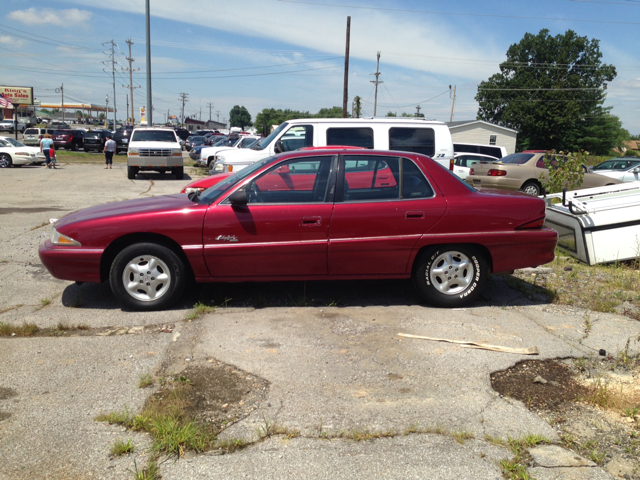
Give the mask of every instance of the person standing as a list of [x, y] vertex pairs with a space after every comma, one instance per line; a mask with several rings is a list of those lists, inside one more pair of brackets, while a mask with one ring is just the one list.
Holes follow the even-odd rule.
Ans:
[[46, 133], [44, 137], [40, 142], [40, 150], [45, 156], [45, 162], [47, 168], [52, 168], [52, 157], [51, 152], [55, 156], [54, 142], [53, 141], [50, 134]]
[[110, 135], [107, 135], [104, 149], [106, 164], [105, 169], [109, 168], [110, 169], [112, 168], [113, 156], [115, 152], [116, 146], [116, 142], [112, 139]]

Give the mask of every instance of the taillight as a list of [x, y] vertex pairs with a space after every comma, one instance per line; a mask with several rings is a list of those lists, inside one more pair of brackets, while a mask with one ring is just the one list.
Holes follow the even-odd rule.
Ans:
[[544, 216], [535, 220], [516, 227], [516, 230], [531, 229], [539, 229], [543, 227], [544, 225], [545, 218]]
[[450, 159], [449, 168], [450, 171], [453, 171], [454, 169], [454, 159], [452, 159], [454, 158]]
[[474, 175], [475, 173], [473, 168], [470, 168], [469, 175]]
[[507, 172], [505, 170], [491, 169], [487, 171], [487, 176], [506, 176]]

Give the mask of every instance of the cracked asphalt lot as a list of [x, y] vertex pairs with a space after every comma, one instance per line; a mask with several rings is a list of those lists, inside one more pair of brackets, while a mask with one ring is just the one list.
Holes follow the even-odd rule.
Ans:
[[[124, 166], [117, 163], [111, 171], [96, 165], [75, 165], [56, 170], [38, 168], [6, 169], [0, 172], [0, 188], [4, 193], [0, 235], [4, 247], [0, 255], [0, 322], [16, 326], [28, 321], [46, 329], [62, 324], [87, 326], [110, 334], [27, 338], [0, 338], [0, 392], [12, 392], [0, 397], [0, 479], [131, 479], [131, 469], [148, 461], [149, 437], [92, 420], [97, 414], [127, 408], [138, 412], [153, 390], [137, 388], [141, 374], [173, 373], [213, 359], [263, 379], [269, 386], [257, 408], [222, 432], [221, 437], [256, 440], [258, 430], [268, 424], [301, 431], [298, 438], [274, 435], [232, 454], [218, 455], [214, 452], [160, 462], [162, 479], [311, 478], [425, 478], [454, 479], [501, 478], [499, 460], [512, 457], [510, 450], [487, 442], [485, 435], [503, 438], [539, 434], [557, 442], [557, 433], [542, 417], [526, 409], [521, 402], [500, 397], [491, 387], [489, 375], [529, 356], [462, 348], [458, 345], [397, 337], [398, 333], [481, 342], [519, 348], [538, 346], [540, 359], [590, 355], [602, 348], [612, 353], [623, 349], [628, 339], [640, 336], [640, 322], [612, 314], [590, 314], [590, 333], [585, 337], [586, 311], [529, 301], [496, 277], [486, 299], [471, 308], [451, 310], [433, 309], [408, 294], [402, 305], [371, 297], [362, 306], [326, 307], [275, 306], [288, 303], [288, 292], [275, 292], [265, 308], [221, 308], [191, 322], [184, 321], [202, 290], [189, 291], [174, 309], [165, 312], [141, 313], [122, 311], [105, 285], [81, 285], [52, 279], [39, 262], [36, 248], [48, 234], [47, 219], [79, 208], [123, 199], [177, 192], [190, 180], [178, 181], [159, 175], [128, 182]], [[614, 478], [597, 466], [564, 467], [544, 467], [545, 478]], [[405, 432], [413, 427], [434, 433], [416, 433], [358, 442], [338, 437], [343, 432]], [[131, 456], [111, 457], [108, 450], [116, 438], [131, 439], [139, 448]], [[360, 304], [350, 295], [351, 282], [344, 282], [338, 287], [345, 304]], [[462, 431], [472, 437], [460, 443], [453, 436]], [[377, 288], [394, 290], [396, 283], [379, 282]], [[631, 343], [631, 353], [638, 353], [638, 343]]]

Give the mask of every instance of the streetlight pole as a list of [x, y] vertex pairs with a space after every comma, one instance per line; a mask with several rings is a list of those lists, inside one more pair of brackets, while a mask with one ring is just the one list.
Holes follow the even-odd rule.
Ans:
[[150, 37], [150, 0], [145, 0], [146, 28], [146, 58], [147, 102], [147, 111], [148, 119], [147, 124], [152, 126], [153, 124], [152, 92], [151, 87], [151, 60]]

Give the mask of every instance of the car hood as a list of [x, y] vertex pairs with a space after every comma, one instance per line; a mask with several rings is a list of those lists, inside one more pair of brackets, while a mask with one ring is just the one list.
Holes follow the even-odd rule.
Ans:
[[214, 155], [220, 152], [230, 150], [232, 150], [236, 147], [231, 147], [225, 146], [227, 147], [207, 147], [202, 149], [201, 152], [204, 155], [209, 155], [214, 154]]
[[222, 173], [204, 178], [196, 180], [185, 186], [182, 190], [183, 193], [187, 188], [208, 188], [216, 184], [225, 179], [234, 173], [229, 172], [227, 173]]
[[58, 228], [75, 223], [107, 218], [112, 217], [116, 217], [133, 216], [143, 214], [151, 214], [155, 213], [159, 214], [178, 211], [182, 210], [186, 213], [193, 209], [201, 209], [201, 206], [189, 200], [187, 195], [179, 194], [137, 199], [98, 205], [73, 212], [63, 217], [56, 222], [55, 227]]
[[179, 142], [173, 142], [151, 141], [129, 141], [129, 148], [146, 148], [163, 149], [180, 148]]
[[27, 152], [30, 154], [36, 154], [41, 153], [39, 147], [25, 146], [23, 147], [2, 147], [0, 150], [8, 153]]

